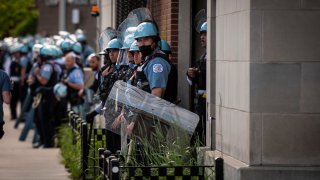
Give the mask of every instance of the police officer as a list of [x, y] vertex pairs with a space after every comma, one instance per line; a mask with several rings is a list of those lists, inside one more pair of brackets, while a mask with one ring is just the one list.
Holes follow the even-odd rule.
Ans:
[[[133, 73], [135, 70], [136, 66], [134, 60], [133, 53], [130, 53], [130, 47], [135, 40], [134, 39], [133, 34], [128, 34], [124, 39], [123, 45], [121, 49], [121, 50], [125, 52], [127, 61], [128, 61], [128, 65], [123, 66], [119, 75], [119, 80], [124, 80], [122, 81], [127, 82], [133, 74]], [[132, 26], [131, 29], [133, 29]], [[135, 26], [134, 29], [136, 29]]]
[[82, 111], [82, 105], [84, 101], [80, 93], [79, 94], [80, 90], [84, 89], [84, 74], [76, 63], [76, 56], [72, 51], [65, 56], [65, 64], [67, 72], [63, 80], [64, 84], [67, 85], [67, 93], [68, 91], [67, 98], [71, 106], [71, 108], [74, 112], [81, 113]]
[[77, 35], [76, 33], [76, 38], [79, 43], [81, 44], [82, 48], [81, 55], [81, 59], [83, 60], [82, 64], [85, 66], [88, 66], [89, 65], [87, 61], [86, 63], [85, 61], [89, 56], [90, 55], [95, 52], [94, 51], [93, 48], [87, 44], [87, 37], [82, 33], [78, 33]]
[[110, 90], [111, 90], [112, 81], [115, 81], [115, 77], [112, 76], [114, 71], [116, 70], [115, 65], [119, 52], [120, 46], [121, 48], [121, 43], [119, 39], [114, 38], [109, 42], [103, 51], [99, 52], [99, 56], [100, 55], [104, 56], [104, 63], [103, 61], [104, 66], [101, 69], [101, 79], [97, 94], [98, 94], [99, 98], [101, 102], [95, 109], [95, 110], [87, 114], [86, 119], [90, 123], [91, 123], [96, 115], [102, 112], [102, 109], [106, 100]]
[[131, 84], [132, 86], [133, 84], [133, 82], [132, 82], [135, 78], [135, 74], [138, 67], [139, 66], [143, 63], [142, 56], [139, 50], [139, 49], [136, 39], [131, 45], [129, 51], [129, 55], [130, 53], [133, 58], [133, 63], [135, 64], [131, 65], [133, 70], [133, 71], [130, 77], [127, 81], [127, 83]]
[[[139, 47], [136, 40], [135, 40], [130, 47], [129, 52], [133, 57], [133, 60], [135, 64], [134, 66], [134, 70], [130, 79], [126, 82], [131, 85], [136, 85], [136, 80], [135, 75], [136, 77], [136, 71], [137, 69], [143, 62], [142, 56], [139, 50]], [[128, 124], [126, 128], [126, 133], [127, 131], [128, 136], [131, 136], [132, 132], [134, 128], [134, 121], [130, 121], [132, 122], [128, 122]], [[120, 116], [113, 124], [114, 128], [118, 127], [120, 124], [122, 120]], [[133, 120], [136, 117], [132, 117]]]
[[27, 82], [26, 84], [28, 74], [32, 66], [32, 65], [28, 56], [29, 50], [29, 48], [27, 44], [21, 44], [19, 48], [19, 49], [18, 57], [20, 58], [19, 61], [21, 69], [19, 70], [21, 71], [20, 76], [20, 98], [21, 106], [22, 106], [25, 99], [27, 95], [27, 91], [28, 87]]
[[[101, 80], [100, 60], [100, 57], [94, 53], [90, 55], [89, 54], [87, 61], [89, 65], [93, 71], [94, 73], [94, 80], [92, 84], [87, 88], [89, 89], [81, 90], [80, 92], [81, 96], [83, 94], [85, 98], [85, 101], [83, 107], [84, 114], [83, 115], [87, 114], [90, 110], [92, 105], [93, 105], [93, 96], [97, 91], [99, 87]], [[83, 118], [85, 118], [84, 116]]]
[[177, 98], [178, 91], [177, 93], [178, 85], [178, 72], [176, 66], [172, 65], [171, 57], [172, 53], [171, 47], [170, 46], [166, 40], [161, 40], [160, 45], [161, 45], [160, 47], [161, 51], [165, 53], [167, 57], [167, 58], [170, 62], [171, 66], [171, 70], [169, 75], [170, 77], [169, 81], [168, 82], [168, 88], [172, 89], [171, 92], [171, 98], [173, 98], [173, 101], [170, 101], [176, 104], [178, 104], [180, 101], [181, 100]]
[[136, 40], [135, 40], [130, 47], [129, 52], [132, 55], [133, 59], [134, 62], [136, 67], [140, 65], [142, 64], [140, 63], [144, 63], [143, 62], [142, 56], [139, 50], [139, 47]]
[[[66, 39], [61, 42], [59, 46], [61, 50], [63, 53], [64, 58], [62, 59], [65, 59], [65, 57], [68, 53], [73, 52], [77, 55], [75, 56], [77, 65], [81, 68], [83, 67], [82, 61], [80, 55], [82, 51], [82, 47], [80, 43], [72, 41], [68, 39]], [[65, 67], [62, 68], [65, 69]]]
[[30, 95], [33, 96], [35, 95], [35, 91], [37, 87], [36, 87], [37, 85], [35, 83], [35, 77], [36, 79], [34, 72], [37, 67], [39, 67], [40, 63], [39, 57], [40, 53], [40, 49], [44, 47], [43, 46], [42, 44], [35, 44], [32, 49], [33, 57], [33, 58], [35, 61], [33, 64], [31, 69], [28, 75], [27, 83], [29, 86], [30, 91]]
[[[97, 114], [102, 113], [102, 108], [103, 108], [112, 87], [114, 83], [117, 79], [117, 73], [116, 64], [118, 57], [120, 49], [122, 46], [121, 42], [119, 39], [115, 38], [110, 41], [107, 45], [107, 47], [103, 50], [105, 51], [98, 54], [101, 54], [108, 55], [109, 59], [110, 59], [110, 63], [105, 65], [102, 69], [102, 83], [100, 84], [98, 93], [100, 98], [101, 102], [95, 109], [95, 110], [87, 114], [86, 119], [90, 123], [92, 123], [94, 118]], [[117, 134], [108, 130], [107, 129], [106, 135], [108, 140], [107, 143], [107, 147], [111, 152], [115, 152], [120, 149], [120, 136]], [[110, 119], [114, 119], [116, 115], [115, 114], [105, 113], [106, 123], [108, 127], [110, 120]]]
[[0, 42], [0, 69], [4, 70], [5, 72], [9, 73], [9, 69], [8, 65], [10, 64], [10, 58], [8, 50], [8, 47], [6, 43], [4, 42]]
[[[164, 52], [161, 51], [159, 46], [160, 40], [156, 26], [153, 22], [143, 22], [137, 26], [137, 29], [133, 37], [137, 40], [137, 43], [143, 62], [137, 69], [132, 84], [145, 91], [171, 102], [175, 101], [176, 97], [170, 96], [175, 89], [168, 86], [170, 84], [168, 79], [175, 79], [170, 77], [172, 66]], [[152, 143], [156, 137], [154, 135], [156, 134], [158, 126], [155, 124], [158, 124], [155, 119], [150, 119], [149, 117], [139, 116], [127, 126], [127, 133], [130, 134], [135, 126], [135, 136], [143, 139], [146, 138]], [[162, 129], [163, 124], [161, 124], [161, 131], [166, 129]], [[138, 59], [138, 52], [136, 56]], [[167, 133], [164, 131], [162, 131], [162, 133]]]
[[79, 68], [83, 69], [83, 68], [85, 65], [83, 61], [87, 60], [85, 59], [83, 60], [82, 58], [84, 57], [81, 56], [82, 50], [83, 49], [81, 44], [78, 42], [74, 42], [72, 45], [72, 52], [73, 52], [77, 55], [75, 56], [76, 60], [76, 64], [80, 67]]
[[[188, 69], [187, 74], [187, 79], [190, 85], [194, 85], [196, 94], [197, 100], [195, 108], [196, 113], [200, 116], [200, 120], [195, 131], [195, 133], [193, 137], [192, 138], [191, 143], [195, 142], [196, 137], [198, 137], [203, 146], [205, 144], [206, 122], [206, 53], [205, 51], [197, 62], [196, 60], [196, 67], [192, 67]], [[206, 49], [206, 43], [207, 41], [206, 37], [207, 29], [207, 22], [205, 22], [201, 25], [200, 32], [200, 42], [202, 47]]]
[[40, 137], [40, 144], [35, 145], [34, 148], [39, 147], [42, 143], [44, 148], [48, 148], [53, 147], [54, 127], [54, 109], [52, 108], [55, 104], [55, 100], [53, 92], [53, 88], [57, 81], [57, 76], [53, 66], [49, 61], [55, 57], [55, 53], [52, 47], [46, 45], [40, 49], [40, 52], [38, 60], [38, 66], [34, 70], [34, 78], [35, 76], [34, 82], [37, 87], [36, 92], [37, 100], [41, 100], [35, 110], [35, 121]]
[[165, 53], [166, 54], [168, 59], [171, 59], [171, 55], [172, 53], [171, 48], [168, 43], [167, 41], [162, 39], [160, 42], [161, 51]]
[[3, 102], [7, 104], [11, 103], [10, 102], [11, 95], [10, 94], [10, 83], [9, 76], [2, 70], [0, 70], [0, 90], [1, 94], [0, 101], [0, 140], [3, 137], [4, 133], [3, 126], [5, 123], [3, 119]]
[[160, 40], [156, 26], [150, 22], [144, 22], [139, 24], [136, 31], [134, 36], [137, 41], [138, 46], [143, 58], [145, 63], [138, 68], [136, 77], [137, 79], [137, 86], [144, 90], [149, 92], [154, 95], [159, 97], [163, 97], [165, 93], [169, 74], [171, 68], [169, 63], [162, 57], [156, 57], [155, 54], [160, 54], [164, 55], [164, 53], [160, 51], [160, 48], [158, 47], [158, 43]]
[[101, 62], [100, 61], [100, 57], [97, 55], [93, 53], [88, 56], [88, 60], [87, 60], [89, 65], [94, 72], [94, 80], [93, 84], [88, 88], [90, 89], [95, 93], [96, 93], [100, 84], [101, 80], [101, 73], [100, 66]]
[[136, 76], [137, 82], [137, 86], [144, 90], [149, 92], [154, 95], [165, 99], [173, 103], [176, 99], [176, 97], [173, 97], [172, 93], [176, 89], [166, 87], [169, 85], [174, 83], [168, 83], [168, 79], [169, 80], [174, 78], [169, 78], [171, 70], [171, 65], [169, 61], [166, 57], [165, 53], [163, 53], [158, 45], [160, 39], [156, 25], [152, 22], [143, 22], [137, 26], [137, 29], [133, 37], [137, 40], [138, 47], [143, 59], [144, 59], [144, 63], [139, 67], [138, 67]]
[[21, 67], [20, 63], [21, 53], [19, 52], [22, 45], [16, 44], [10, 48], [10, 51], [12, 55], [12, 59], [10, 65], [10, 79], [13, 83], [13, 87], [11, 90], [12, 97], [10, 105], [11, 119], [13, 120], [17, 118], [17, 106], [20, 96], [20, 91], [21, 71]]
[[[103, 86], [107, 86], [107, 90], [106, 95], [110, 95], [109, 94], [113, 86], [114, 82], [118, 80], [119, 71], [121, 71], [120, 66], [117, 68], [116, 64], [119, 57], [120, 51], [122, 45], [121, 41], [117, 38], [111, 40], [108, 44], [106, 48], [106, 50], [108, 53], [111, 63], [111, 65], [106, 69], [102, 73], [105, 79], [108, 79], [108, 84], [107, 84]], [[108, 130], [107, 133], [107, 138], [111, 139], [107, 142], [107, 147], [111, 152], [115, 152], [121, 148], [121, 139], [120, 135]], [[109, 122], [115, 118], [118, 115], [114, 113], [110, 113], [106, 112], [104, 115], [106, 120], [106, 125], [110, 127], [107, 128], [112, 128], [109, 126], [111, 126]], [[105, 97], [105, 101], [106, 99], [108, 97]]]
[[107, 97], [113, 85], [113, 84], [117, 79], [117, 71], [116, 64], [119, 54], [120, 49], [122, 46], [121, 42], [119, 39], [115, 38], [110, 41], [105, 49], [105, 50], [107, 53], [110, 60], [110, 64], [102, 71], [103, 81], [105, 81], [101, 84], [101, 88], [106, 88], [105, 90], [101, 90], [102, 95], [103, 97], [102, 98], [103, 102]]
[[[131, 85], [136, 85], [137, 82], [135, 76], [136, 71], [138, 67], [139, 66], [140, 66], [143, 61], [142, 60], [141, 53], [139, 52], [139, 48], [136, 40], [133, 41], [128, 51], [128, 58], [130, 63], [129, 65], [130, 69], [128, 71], [125, 79], [123, 80], [126, 82]], [[114, 129], [118, 128], [123, 120], [123, 118], [127, 112], [123, 111], [115, 120], [112, 125], [113, 130]], [[132, 122], [127, 126], [128, 128], [127, 134], [130, 136], [132, 132], [134, 124]], [[132, 61], [131, 59], [132, 57]]]

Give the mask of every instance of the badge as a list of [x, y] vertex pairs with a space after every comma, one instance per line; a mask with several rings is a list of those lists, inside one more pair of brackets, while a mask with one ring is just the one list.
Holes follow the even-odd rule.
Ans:
[[154, 64], [153, 67], [153, 72], [156, 73], [161, 73], [163, 70], [163, 66], [160, 64]]

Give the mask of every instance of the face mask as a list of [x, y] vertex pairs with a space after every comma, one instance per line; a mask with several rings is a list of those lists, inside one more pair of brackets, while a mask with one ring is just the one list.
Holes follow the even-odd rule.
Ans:
[[139, 49], [140, 53], [141, 52], [143, 56], [147, 56], [151, 54], [153, 52], [153, 48], [152, 50], [151, 45], [146, 45], [148, 46], [140, 46]]

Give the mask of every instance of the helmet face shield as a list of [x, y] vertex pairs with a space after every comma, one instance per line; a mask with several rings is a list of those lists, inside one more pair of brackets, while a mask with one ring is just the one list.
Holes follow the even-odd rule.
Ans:
[[207, 14], [206, 13], [205, 9], [202, 9], [196, 14], [194, 22], [195, 29], [199, 34], [202, 31], [204, 31], [204, 27], [203, 26], [206, 21]]
[[100, 52], [103, 52], [106, 48], [109, 42], [116, 37], [117, 37], [118, 34], [116, 30], [110, 27], [107, 27], [100, 35], [99, 40], [98, 38], [99, 48]]
[[121, 49], [119, 52], [116, 64], [116, 68], [117, 66], [118, 68], [125, 65], [128, 65], [129, 63], [128, 54], [127, 56], [128, 51], [124, 49]]

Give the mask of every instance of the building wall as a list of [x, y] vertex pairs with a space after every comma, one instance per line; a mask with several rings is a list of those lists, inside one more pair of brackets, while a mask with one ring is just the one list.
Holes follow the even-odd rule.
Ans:
[[178, 53], [178, 24], [179, 4], [179, 0], [160, 0], [162, 1], [154, 0], [149, 0], [147, 6], [148, 7], [152, 14], [154, 19], [157, 23], [159, 28], [161, 38], [167, 40], [169, 44], [171, 47], [173, 53], [172, 56], [172, 60], [175, 64], [177, 63]]
[[320, 3], [315, 1], [287, 0], [281, 1], [259, 0], [217, 0], [216, 8], [216, 93], [216, 113], [217, 117], [216, 130], [216, 148], [225, 159], [225, 173], [228, 179], [243, 179], [248, 180], [259, 179], [264, 180], [275, 179], [319, 179], [320, 149], [320, 144], [317, 139], [320, 135], [320, 90], [320, 53], [319, 48], [320, 36], [319, 32], [320, 28]]
[[[80, 10], [80, 23], [78, 27], [85, 31], [88, 39], [88, 43], [93, 47], [97, 46], [96, 45], [96, 33], [97, 29], [96, 18], [92, 17], [90, 14], [91, 10], [91, 6], [90, 4], [86, 5], [76, 5], [67, 3], [66, 18], [66, 30], [70, 32], [70, 33], [74, 33], [76, 29], [75, 25], [72, 24], [72, 9], [76, 8]], [[58, 34], [59, 28], [59, 5], [47, 6], [45, 5], [45, 1], [43, 0], [37, 0], [36, 3], [39, 10], [40, 15], [38, 21], [37, 32], [46, 34], [51, 35]]]

